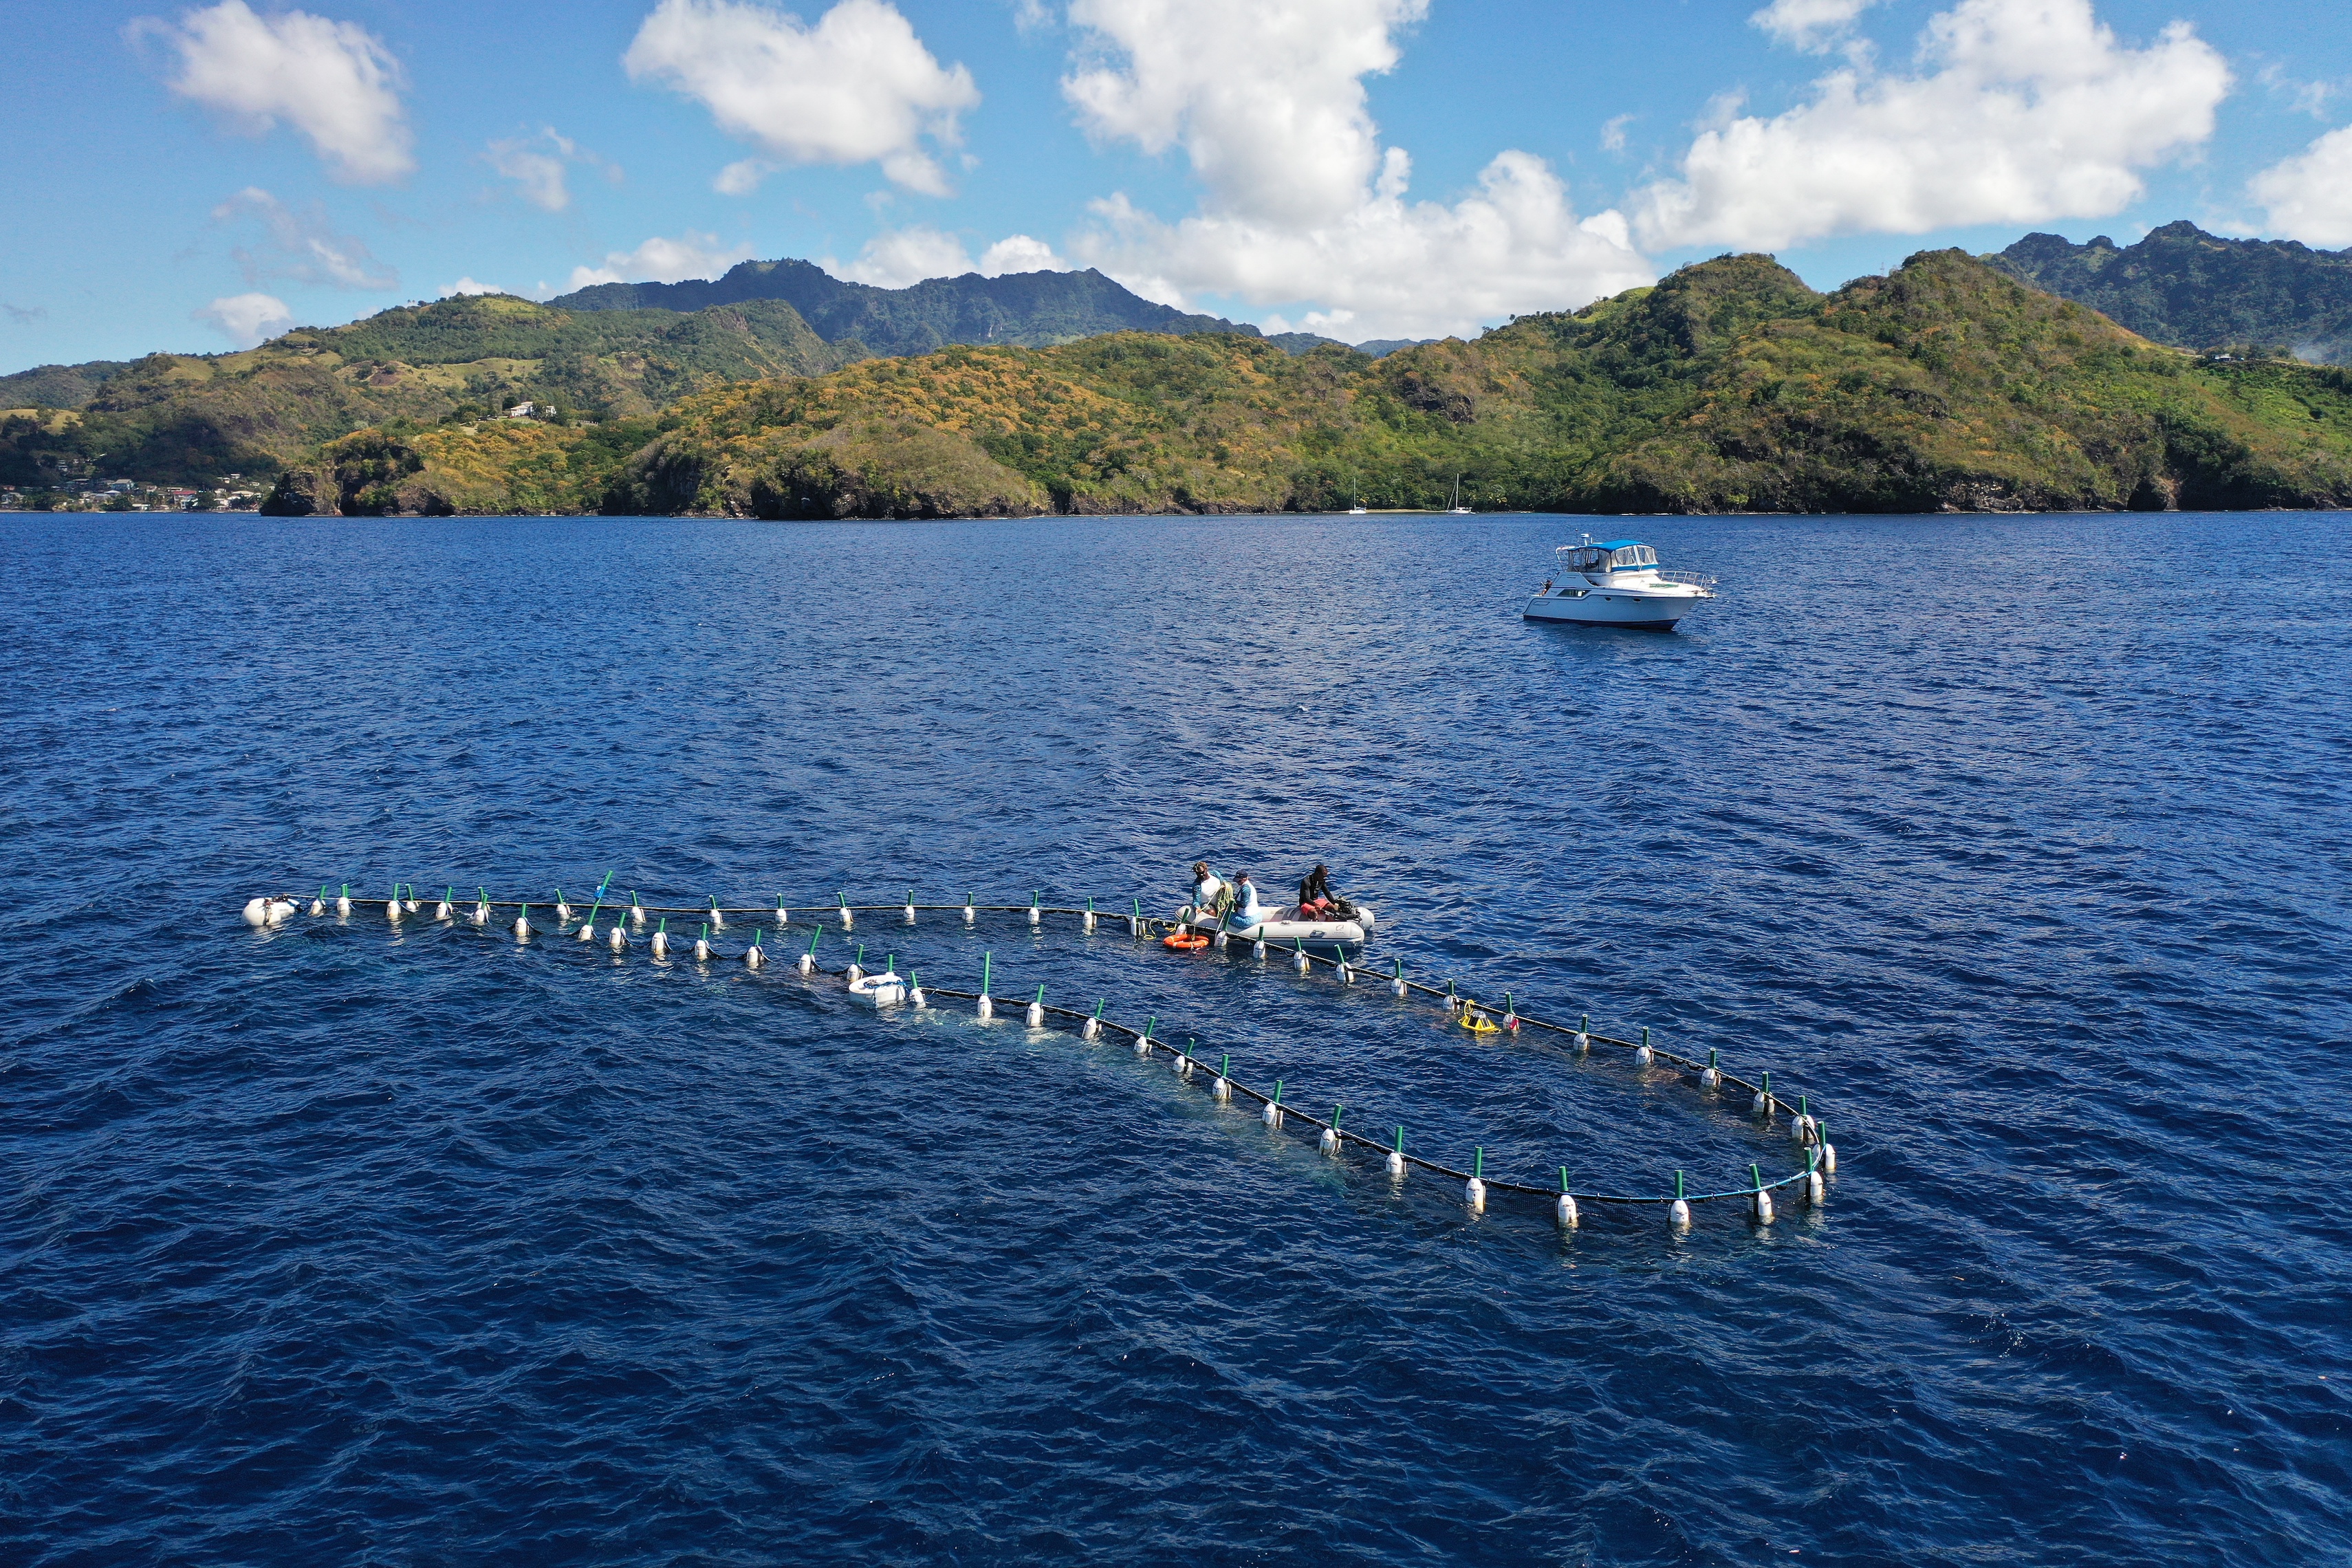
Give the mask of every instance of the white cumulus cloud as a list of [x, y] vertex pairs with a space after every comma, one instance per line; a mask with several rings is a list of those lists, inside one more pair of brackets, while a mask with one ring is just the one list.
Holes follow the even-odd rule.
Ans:
[[1425, 0], [1075, 0], [1069, 19], [1083, 30], [1080, 60], [1062, 85], [1082, 127], [1098, 140], [1129, 140], [1150, 153], [1181, 148], [1202, 190], [1199, 210], [1171, 224], [1139, 209], [1122, 194], [1094, 204], [1096, 226], [1073, 244], [1078, 255], [1148, 297], [1181, 306], [1201, 293], [1234, 294], [1258, 305], [1309, 305], [1307, 321], [1347, 328], [1358, 337], [1462, 333], [1511, 312], [1576, 306], [1655, 277], [1613, 212], [1579, 220], [1561, 181], [1541, 159], [1519, 151], [1500, 152], [1480, 174], [1477, 189], [1452, 204], [1407, 200], [1412, 161], [1402, 149], [1381, 147], [1362, 79], [1398, 63], [1398, 33], [1425, 14]]
[[295, 10], [264, 17], [240, 0], [221, 0], [220, 4], [184, 14], [176, 26], [151, 18], [131, 25], [132, 35], [160, 37], [180, 54], [180, 68], [169, 84], [181, 96], [221, 112], [257, 134], [283, 120], [307, 137], [336, 179], [353, 184], [381, 184], [398, 179], [414, 169], [411, 135], [399, 94], [404, 80], [399, 63], [381, 41], [355, 23], [340, 22]]
[[2249, 184], [2252, 195], [2265, 206], [2272, 231], [2321, 248], [2352, 247], [2352, 125], [2319, 136], [2305, 150], [2259, 173]]
[[884, 288], [901, 288], [929, 279], [961, 276], [975, 272], [992, 278], [1008, 273], [1066, 269], [1067, 266], [1046, 243], [1025, 235], [1012, 235], [987, 247], [975, 263], [961, 238], [925, 225], [913, 225], [878, 234], [866, 243], [856, 259], [845, 263], [827, 257], [820, 264], [835, 277]]
[[247, 186], [214, 208], [210, 216], [218, 224], [252, 223], [259, 228], [258, 243], [236, 245], [231, 251], [247, 282], [257, 283], [267, 279], [286, 279], [314, 285], [371, 290], [394, 289], [400, 281], [396, 270], [377, 261], [362, 240], [336, 233], [318, 203], [298, 210], [288, 206], [267, 190]]
[[1921, 40], [1919, 74], [1882, 75], [1862, 62], [1817, 80], [1811, 101], [1769, 120], [1730, 112], [1695, 139], [1676, 178], [1652, 184], [1635, 201], [1635, 234], [1654, 247], [1717, 245], [1769, 249], [1851, 232], [1918, 233], [1960, 224], [2035, 222], [2115, 213], [2142, 194], [2141, 170], [2194, 149], [2211, 137], [2215, 110], [2232, 84], [2225, 60], [2182, 22], [2167, 26], [2147, 47], [2128, 47], [2095, 18], [2089, 0], [1964, 0], [1931, 19]]
[[630, 281], [675, 282], [689, 279], [715, 279], [732, 266], [751, 257], [752, 247], [749, 243], [721, 248], [717, 236], [687, 229], [677, 239], [651, 237], [633, 251], [610, 251], [602, 268], [574, 267], [569, 287], [574, 289], [593, 284]]
[[621, 169], [547, 125], [535, 134], [492, 141], [486, 146], [485, 156], [498, 174], [515, 182], [523, 199], [551, 213], [565, 210], [572, 200], [568, 181], [568, 164], [583, 163], [598, 167], [615, 184], [621, 179]]
[[291, 311], [282, 300], [267, 293], [253, 292], [216, 299], [192, 313], [195, 319], [208, 321], [240, 348], [250, 348], [293, 324]]
[[480, 282], [466, 275], [453, 283], [443, 285], [437, 290], [437, 297], [445, 300], [457, 297], [507, 294], [513, 291], [498, 285]]
[[633, 80], [656, 80], [705, 104], [722, 131], [758, 146], [764, 156], [734, 163], [719, 173], [715, 186], [725, 194], [746, 194], [774, 166], [877, 163], [887, 178], [919, 194], [947, 195], [948, 178], [924, 141], [947, 148], [960, 142], [958, 117], [981, 100], [970, 73], [961, 64], [942, 68], [901, 13], [885, 0], [840, 0], [811, 26], [793, 15], [747, 0], [663, 0], [643, 22], [623, 61]]
[[1749, 16], [1750, 23], [1787, 44], [1811, 50], [1825, 49], [1848, 32], [1863, 13], [1879, 0], [1772, 0], [1771, 4]]

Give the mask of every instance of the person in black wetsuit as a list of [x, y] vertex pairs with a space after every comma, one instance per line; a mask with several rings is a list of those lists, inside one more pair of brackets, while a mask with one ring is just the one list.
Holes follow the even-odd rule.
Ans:
[[1298, 906], [1303, 914], [1314, 915], [1322, 913], [1331, 902], [1328, 868], [1318, 862], [1310, 873], [1301, 880], [1298, 889]]

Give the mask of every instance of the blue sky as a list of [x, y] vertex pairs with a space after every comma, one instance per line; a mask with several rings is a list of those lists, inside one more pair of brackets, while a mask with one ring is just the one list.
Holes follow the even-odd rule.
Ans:
[[2352, 247], [2352, 35], [2339, 4], [2025, 0], [1655, 0], [1643, 4], [1433, 0], [850, 0], [783, 8], [746, 0], [580, 0], [562, 7], [412, 0], [233, 0], [173, 7], [89, 0], [16, 13], [0, 73], [8, 148], [0, 289], [0, 370], [151, 351], [221, 351], [293, 324], [334, 323], [462, 285], [545, 296], [591, 279], [704, 276], [741, 257], [803, 256], [890, 285], [940, 272], [1095, 264], [1152, 296], [1276, 328], [1305, 326], [1350, 339], [1471, 331], [1518, 310], [1571, 306], [1723, 249], [1769, 249], [1822, 288], [1938, 245], [1992, 249], [2032, 229], [2127, 239], [2179, 216], [2218, 230]]

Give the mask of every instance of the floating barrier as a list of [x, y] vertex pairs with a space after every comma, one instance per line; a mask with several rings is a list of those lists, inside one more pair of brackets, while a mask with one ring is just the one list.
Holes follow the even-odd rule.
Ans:
[[[1318, 1148], [1336, 1159], [1353, 1147], [1379, 1153], [1390, 1175], [1402, 1181], [1414, 1167], [1461, 1182], [1473, 1209], [1483, 1211], [1490, 1191], [1546, 1197], [1561, 1229], [1577, 1228], [1585, 1205], [1664, 1206], [1676, 1232], [1689, 1228], [1693, 1205], [1737, 1199], [1759, 1226], [1775, 1222], [1774, 1193], [1793, 1187], [1808, 1208], [1824, 1205], [1828, 1179], [1836, 1175], [1836, 1151], [1805, 1097], [1800, 1097], [1789, 1138], [1804, 1154], [1803, 1169], [1768, 1183], [1752, 1163], [1748, 1184], [1722, 1192], [1690, 1193], [1684, 1172], [1675, 1172], [1673, 1195], [1572, 1191], [1569, 1167], [1561, 1167], [1558, 1190], [1484, 1176], [1482, 1146], [1466, 1173], [1406, 1152], [1403, 1124], [1397, 1125], [1392, 1146], [1384, 1146], [1341, 1128], [1341, 1105], [1323, 1122], [1285, 1105], [1286, 1079], [1266, 1094], [1234, 1079], [1226, 1052], [1208, 1089], [1213, 1100], [1255, 1100], [1267, 1126], [1280, 1131], [1291, 1118], [1317, 1130]], [[1519, 1014], [1507, 991], [1500, 1026], [1451, 979], [1442, 988], [1408, 979], [1398, 958], [1386, 988], [1400, 1001], [1422, 995], [1458, 1015], [1461, 1026], [1480, 1035], [1528, 1028], [1560, 1036], [1580, 1058], [1599, 1045], [1626, 1050], [1638, 1068], [1662, 1064], [1690, 1073], [1701, 1091], [1748, 1090], [1751, 1115], [1769, 1125], [1781, 1108], [1767, 1072], [1753, 1086], [1724, 1070], [1717, 1048], [1703, 1063], [1658, 1048], [1645, 1026], [1638, 1042], [1595, 1035], [1586, 1016], [1572, 1028]], [[1139, 1031], [1108, 1018], [1100, 998], [1090, 1015], [1047, 1005], [1042, 983], [1022, 1007], [1025, 1025], [1035, 1029], [1066, 1019], [1085, 1041], [1123, 1034], [1143, 1058], [1165, 1050], [1179, 1077], [1189, 1079], [1198, 1053], [1195, 1040], [1176, 1047], [1155, 1038], [1156, 1015]], [[982, 985], [976, 993], [920, 986], [919, 977], [900, 980], [894, 966], [867, 981], [857, 961], [840, 973], [846, 981], [866, 981], [866, 999], [879, 1006], [928, 1006], [933, 997], [971, 1002], [979, 1017], [993, 1017], [992, 953], [983, 953]], [[903, 904], [854, 907], [839, 893], [836, 907], [844, 930], [853, 929], [856, 913], [892, 908], [911, 922], [925, 910], [960, 911], [970, 927], [982, 912], [1017, 913], [1036, 926], [1049, 914], [1072, 916], [1086, 931], [1097, 928], [1093, 899], [1082, 909], [1045, 906], [1037, 890], [1028, 905], [979, 906], [971, 893], [961, 906], [917, 904], [910, 889]], [[725, 908], [712, 896], [707, 910], [646, 905], [632, 889], [626, 921], [660, 917], [649, 944], [656, 959], [668, 953], [667, 914], [708, 916], [692, 947], [696, 961], [708, 963], [715, 955], [710, 933], [726, 929], [728, 917], [766, 914], [761, 908]], [[353, 900], [344, 883], [331, 904], [337, 918], [350, 917], [355, 906], [380, 903], [390, 924], [418, 909], [414, 885], [397, 882], [384, 900]], [[471, 922], [485, 927], [498, 908], [515, 910], [510, 933], [522, 942], [538, 934], [528, 902], [494, 900], [479, 888]], [[1328, 959], [1307, 952], [1302, 940], [1295, 942], [1291, 965], [1300, 975], [1328, 964], [1343, 984], [1352, 983], [1356, 970], [1341, 948]], [[265, 894], [244, 906], [247, 921], [264, 928], [299, 912], [295, 900]], [[1146, 917], [1135, 899], [1127, 921], [1131, 937], [1180, 933], [1179, 922]], [[824, 928], [818, 927], [793, 967], [803, 976], [825, 974], [814, 962]], [[763, 925], [741, 955], [746, 967], [756, 972], [766, 963]], [[576, 935], [593, 942], [608, 875]], [[607, 941], [616, 953], [628, 950], [623, 918], [617, 913]], [[435, 920], [452, 923], [454, 887], [447, 887], [435, 911]], [[572, 907], [556, 889], [557, 930], [570, 922]], [[789, 928], [788, 906], [780, 893], [773, 908], [779, 931]], [[327, 912], [327, 884], [309, 905], [314, 916]], [[1252, 943], [1254, 955], [1264, 956], [1263, 941]]]

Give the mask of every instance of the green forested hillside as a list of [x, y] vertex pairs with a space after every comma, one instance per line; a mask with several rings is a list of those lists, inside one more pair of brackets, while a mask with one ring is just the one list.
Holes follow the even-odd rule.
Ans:
[[2054, 235], [2031, 234], [1987, 260], [2022, 281], [2098, 310], [2128, 329], [2158, 342], [2214, 351], [2264, 349], [2319, 363], [2352, 363], [2352, 251], [2321, 252], [2294, 241], [2221, 238], [2182, 220], [2159, 227], [2134, 245], [2119, 248], [2104, 235], [2080, 247]]
[[210, 356], [152, 355], [117, 371], [68, 417], [0, 417], [0, 481], [37, 485], [66, 467], [91, 466], [151, 480], [204, 483], [230, 471], [268, 477], [293, 458], [355, 430], [396, 421], [413, 425], [470, 421], [524, 400], [554, 405], [559, 418], [620, 419], [646, 416], [698, 389], [782, 374], [817, 374], [865, 356], [861, 344], [824, 342], [788, 305], [765, 300], [682, 315], [668, 311], [572, 312], [506, 296], [477, 296], [396, 309], [341, 328], [296, 330], [247, 353]]
[[329, 447], [278, 498], [286, 510], [595, 510], [795, 517], [1314, 509], [1343, 504], [1354, 487], [1371, 506], [1443, 505], [1457, 475], [1473, 505], [1570, 510], [1948, 510], [2352, 505], [2352, 382], [2341, 372], [2279, 363], [2215, 364], [2147, 342], [2079, 305], [2042, 294], [1958, 251], [1917, 255], [1894, 274], [1819, 296], [1766, 257], [1723, 258], [1578, 311], [1525, 317], [1479, 338], [1414, 346], [1381, 360], [1335, 346], [1296, 356], [1248, 336], [1119, 333], [1053, 348], [971, 347], [695, 393], [637, 428], [642, 445], [607, 432], [549, 431], [507, 455], [486, 428], [363, 433]]

